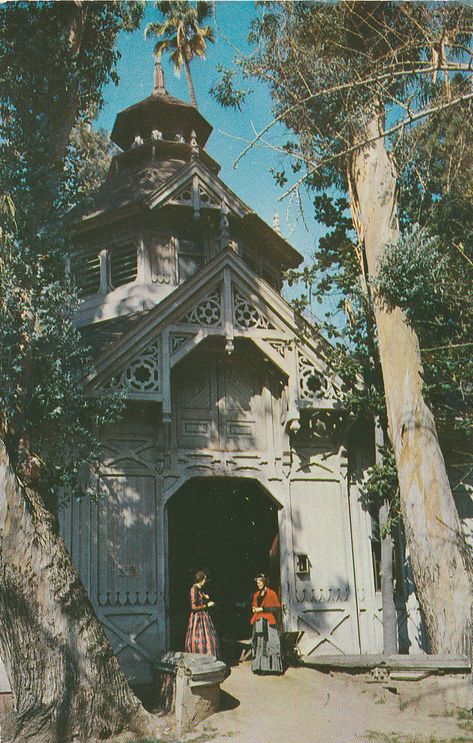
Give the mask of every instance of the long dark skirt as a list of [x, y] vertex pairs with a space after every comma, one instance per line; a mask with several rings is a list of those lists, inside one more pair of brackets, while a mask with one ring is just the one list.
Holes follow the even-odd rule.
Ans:
[[266, 619], [260, 618], [253, 624], [252, 647], [252, 651], [253, 659], [251, 668], [254, 673], [283, 673], [279, 633], [276, 625], [270, 625]]
[[203, 610], [192, 611], [189, 618], [189, 622], [185, 640], [185, 652], [208, 654], [219, 658], [219, 647], [217, 634], [212, 619], [207, 611]]

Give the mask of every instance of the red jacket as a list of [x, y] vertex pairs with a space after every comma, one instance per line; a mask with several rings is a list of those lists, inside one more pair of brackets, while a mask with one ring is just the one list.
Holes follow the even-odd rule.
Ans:
[[[280, 608], [280, 603], [276, 593], [272, 590], [266, 587], [264, 596], [261, 605], [262, 608]], [[266, 619], [271, 626], [277, 624], [275, 613], [269, 612], [264, 612], [253, 613], [250, 619], [250, 624], [254, 624], [258, 619], [262, 618]], [[252, 604], [253, 608], [258, 606], [258, 600], [259, 591], [256, 591], [253, 596]]]

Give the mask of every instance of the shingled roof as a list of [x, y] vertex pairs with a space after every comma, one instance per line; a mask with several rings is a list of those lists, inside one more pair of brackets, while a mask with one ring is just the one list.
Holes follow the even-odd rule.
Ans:
[[111, 174], [98, 190], [94, 193], [89, 205], [70, 212], [70, 218], [75, 222], [83, 222], [94, 217], [140, 203], [178, 173], [181, 169], [185, 167], [186, 163], [180, 160], [161, 161], [155, 165], [141, 162], [120, 171], [115, 175]]

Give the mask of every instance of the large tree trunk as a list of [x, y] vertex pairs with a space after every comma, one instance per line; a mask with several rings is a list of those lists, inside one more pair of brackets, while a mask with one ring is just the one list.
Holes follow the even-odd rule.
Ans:
[[[387, 308], [379, 299], [375, 301], [375, 314], [388, 417], [389, 431], [397, 463], [402, 514], [417, 593], [425, 619], [433, 653], [458, 654], [469, 652], [473, 601], [473, 585], [471, 561], [450, 486], [433, 416], [422, 395], [422, 369], [418, 339], [400, 308]], [[399, 234], [397, 215], [396, 172], [394, 162], [389, 158], [382, 135], [383, 116], [374, 116], [366, 125], [359, 142], [378, 136], [377, 140], [358, 149], [352, 158], [349, 176], [353, 219], [359, 238], [363, 242], [369, 278], [376, 277], [378, 263], [386, 245], [397, 241]]]
[[15, 711], [2, 726], [3, 740], [21, 743], [76, 743], [114, 736], [123, 731], [136, 735], [156, 735], [159, 729], [159, 720], [146, 712], [131, 691], [91, 605], [63, 542], [57, 531], [55, 518], [46, 510], [36, 494], [20, 484], [11, 469], [4, 445], [0, 442], [0, 650], [11, 684], [15, 701]]
[[[122, 731], [134, 737], [145, 735], [156, 736], [161, 726], [159, 720], [146, 712], [129, 687], [57, 529], [57, 521], [34, 491], [21, 485], [12, 469], [4, 443], [0, 437], [0, 654], [5, 664], [15, 700], [15, 712], [7, 722], [2, 724], [2, 740], [20, 743], [76, 743], [117, 736]], [[44, 193], [39, 189], [30, 218], [33, 232], [49, 219], [56, 195], [54, 178], [60, 178], [72, 128], [77, 119], [80, 103], [77, 78], [71, 78], [67, 89], [61, 92], [60, 116], [48, 111], [51, 121], [48, 157], [52, 170], [50, 182], [45, 184]], [[71, 57], [80, 55], [87, 31], [86, 20], [90, 4], [79, 0], [59, 5], [69, 40]]]

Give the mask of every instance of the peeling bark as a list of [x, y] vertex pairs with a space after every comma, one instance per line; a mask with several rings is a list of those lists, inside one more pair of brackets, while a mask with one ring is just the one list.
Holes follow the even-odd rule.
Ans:
[[[422, 608], [433, 653], [457, 655], [471, 652], [473, 583], [471, 559], [451, 490], [433, 416], [422, 395], [422, 366], [417, 335], [400, 308], [389, 308], [375, 297], [375, 314], [388, 417], [389, 433], [396, 459], [400, 490], [401, 508], [417, 594]], [[378, 136], [377, 140], [355, 151], [350, 164], [349, 177], [353, 222], [364, 247], [369, 278], [375, 277], [385, 246], [396, 242], [399, 236], [397, 215], [396, 168], [385, 147], [382, 116], [373, 116], [362, 132], [359, 141]]]
[[76, 743], [107, 738], [125, 731], [135, 735], [157, 735], [160, 728], [159, 720], [146, 712], [131, 690], [92, 607], [75, 568], [58, 532], [56, 519], [48, 512], [35, 492], [21, 486], [11, 468], [4, 444], [0, 441], [0, 628], [0, 652], [5, 664], [15, 699], [15, 711], [2, 725], [3, 740], [7, 743]]

